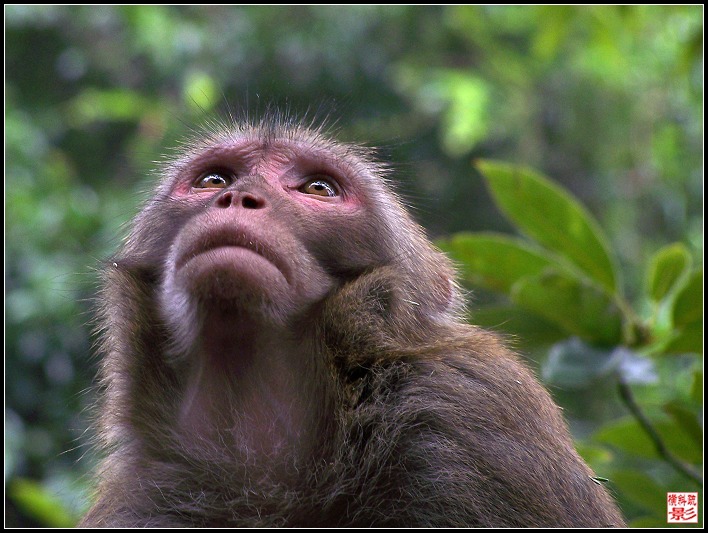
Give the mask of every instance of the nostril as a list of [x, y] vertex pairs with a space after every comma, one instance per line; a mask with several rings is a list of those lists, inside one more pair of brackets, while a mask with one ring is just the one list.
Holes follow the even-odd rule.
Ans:
[[245, 209], [258, 209], [264, 207], [264, 201], [257, 197], [253, 196], [249, 194], [242, 195], [241, 204]]
[[226, 191], [218, 197], [216, 204], [220, 207], [225, 208], [229, 208], [233, 201], [233, 193], [230, 191]]
[[215, 202], [216, 206], [221, 208], [240, 207], [247, 209], [259, 209], [265, 207], [265, 199], [259, 195], [254, 194], [247, 192], [230, 191], [225, 191], [219, 195]]

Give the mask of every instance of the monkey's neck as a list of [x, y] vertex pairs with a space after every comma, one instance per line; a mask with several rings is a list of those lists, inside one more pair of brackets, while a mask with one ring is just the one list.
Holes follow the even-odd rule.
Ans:
[[204, 330], [200, 336], [204, 340], [192, 355], [189, 372], [178, 414], [180, 426], [188, 438], [194, 439], [196, 450], [203, 441], [223, 443], [236, 460], [255, 465], [281, 463], [290, 464], [313, 447], [319, 431], [317, 417], [312, 406], [323, 406], [323, 388], [314, 385], [311, 373], [313, 354], [306, 342], [296, 340], [286, 329], [277, 326], [250, 323], [242, 318], [221, 316], [205, 322]]

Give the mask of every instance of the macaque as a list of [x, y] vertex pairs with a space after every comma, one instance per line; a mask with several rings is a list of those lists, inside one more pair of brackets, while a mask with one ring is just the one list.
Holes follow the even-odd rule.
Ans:
[[87, 527], [356, 527], [601, 527], [625, 525], [615, 504], [574, 449], [560, 410], [534, 376], [495, 334], [466, 323], [463, 301], [450, 260], [432, 245], [388, 185], [389, 172], [367, 148], [332, 141], [321, 128], [309, 128], [286, 116], [271, 113], [261, 120], [216, 127], [187, 143], [181, 154], [162, 168], [155, 193], [136, 217], [121, 250], [105, 265], [98, 323], [101, 334], [100, 402], [97, 432], [103, 458], [98, 475], [96, 501], [81, 523]]

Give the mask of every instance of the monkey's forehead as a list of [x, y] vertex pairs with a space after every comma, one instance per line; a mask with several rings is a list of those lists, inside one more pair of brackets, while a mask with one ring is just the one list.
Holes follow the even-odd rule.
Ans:
[[336, 141], [318, 131], [300, 127], [271, 127], [260, 127], [221, 128], [196, 135], [182, 142], [177, 151], [176, 158], [171, 157], [169, 167], [174, 168], [203, 158], [216, 157], [250, 158], [267, 157], [277, 157], [285, 159], [307, 158], [334, 165], [345, 171], [374, 173], [380, 176], [387, 174], [388, 166], [377, 159], [373, 148]]
[[222, 124], [213, 124], [198, 132], [184, 143], [185, 155], [194, 150], [200, 151], [215, 145], [233, 145], [247, 143], [264, 147], [275, 146], [286, 147], [290, 146], [299, 150], [315, 150], [319, 152], [329, 152], [342, 158], [353, 157], [367, 160], [375, 160], [375, 149], [351, 143], [338, 142], [323, 132], [323, 128], [310, 128], [288, 123], [265, 122], [258, 124], [240, 124], [234, 127], [228, 127]]

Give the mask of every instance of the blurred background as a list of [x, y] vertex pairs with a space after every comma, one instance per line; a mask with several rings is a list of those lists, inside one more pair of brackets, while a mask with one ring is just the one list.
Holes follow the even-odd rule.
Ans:
[[[378, 147], [382, 158], [393, 164], [399, 188], [432, 238], [441, 239], [461, 231], [515, 231], [494, 204], [472, 162], [477, 158], [492, 158], [536, 168], [574, 194], [599, 221], [616, 253], [623, 272], [625, 296], [641, 316], [651, 306], [643, 296], [647, 263], [658, 248], [673, 242], [682, 242], [694, 265], [703, 269], [703, 6], [562, 7], [400, 6], [321, 7], [5, 6], [5, 518], [7, 526], [72, 526], [89, 503], [90, 471], [96, 461], [88, 447], [92, 379], [97, 367], [90, 320], [100, 264], [115, 251], [152, 180], [155, 162], [195, 126], [237, 108], [256, 113], [272, 103], [299, 114], [336, 119], [338, 138]], [[546, 382], [565, 410], [582, 454], [610, 485], [631, 524], [666, 526], [665, 491], [701, 491], [701, 486], [666, 463], [607, 383]], [[640, 405], [667, 436], [673, 455], [702, 470], [702, 349], [665, 357], [647, 358], [635, 390]], [[541, 373], [554, 344], [520, 340], [521, 347]], [[482, 288], [472, 287], [472, 318], [498, 297]]]

